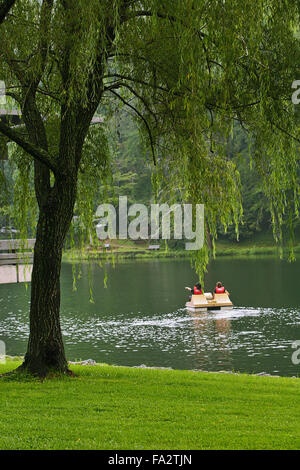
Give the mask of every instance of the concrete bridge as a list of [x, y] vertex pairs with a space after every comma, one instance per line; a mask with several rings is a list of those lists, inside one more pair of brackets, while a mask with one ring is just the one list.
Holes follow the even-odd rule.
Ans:
[[33, 250], [35, 243], [35, 239], [21, 240], [19, 239], [15, 240], [12, 239], [8, 240], [0, 240], [0, 284], [19, 283], [31, 281], [33, 254]]

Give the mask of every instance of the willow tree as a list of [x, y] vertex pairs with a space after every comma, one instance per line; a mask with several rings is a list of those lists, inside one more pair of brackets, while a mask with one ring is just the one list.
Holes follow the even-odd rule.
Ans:
[[[155, 180], [169, 200], [179, 195], [186, 203], [205, 203], [205, 221], [208, 232], [215, 238], [217, 224], [238, 224], [242, 216], [239, 188], [239, 175], [233, 163], [226, 158], [226, 145], [236, 119], [251, 135], [253, 161], [262, 177], [273, 215], [275, 236], [280, 238], [280, 228], [284, 215], [288, 213], [292, 222], [298, 206], [297, 156], [298, 130], [291, 98], [291, 84], [296, 77], [300, 43], [296, 31], [299, 17], [298, 2], [271, 0], [258, 1], [248, 0], [138, 0], [0, 0], [0, 79], [5, 80], [7, 96], [15, 100], [22, 112], [23, 126], [16, 128], [0, 121], [0, 132], [17, 146], [16, 157], [21, 168], [26, 161], [27, 175], [33, 173], [35, 193], [39, 211], [32, 277], [29, 344], [22, 369], [44, 376], [51, 368], [66, 373], [68, 368], [65, 356], [59, 318], [60, 304], [60, 274], [63, 244], [72, 220], [76, 198], [81, 200], [80, 206], [87, 210], [88, 204], [82, 204], [82, 193], [88, 198], [96, 184], [95, 175], [105, 174], [107, 159], [104, 131], [92, 132], [89, 126], [96, 111], [113, 113], [122, 105], [137, 119], [143, 140], [153, 161]], [[197, 255], [200, 269], [207, 260], [206, 247]], [[86, 144], [95, 152], [86, 151]]]

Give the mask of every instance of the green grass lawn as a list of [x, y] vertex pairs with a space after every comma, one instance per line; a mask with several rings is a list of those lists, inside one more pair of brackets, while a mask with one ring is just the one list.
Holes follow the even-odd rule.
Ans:
[[[72, 366], [72, 370], [79, 375], [75, 378], [55, 378], [42, 381], [26, 378], [17, 380], [13, 375], [0, 378], [0, 449], [154, 449], [300, 449], [300, 379], [278, 378], [193, 372], [188, 371], [150, 370], [104, 366]], [[13, 369], [18, 363], [9, 362], [5, 365], [0, 365], [0, 374]]]

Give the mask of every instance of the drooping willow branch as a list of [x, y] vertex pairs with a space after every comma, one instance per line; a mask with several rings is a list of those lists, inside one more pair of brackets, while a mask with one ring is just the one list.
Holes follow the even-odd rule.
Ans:
[[127, 106], [130, 108], [141, 118], [145, 125], [147, 130], [151, 147], [152, 156], [154, 165], [156, 166], [156, 159], [154, 145], [153, 139], [150, 127], [147, 121], [144, 117], [134, 106], [129, 103], [120, 95], [115, 91], [112, 89], [108, 90], [112, 93], [119, 99]]
[[157, 115], [153, 111], [150, 106], [148, 102], [138, 93], [137, 93], [135, 89], [128, 84], [124, 82], [117, 82], [112, 85], [104, 88], [104, 91], [116, 90], [117, 89], [124, 87], [128, 89], [136, 98], [142, 102], [145, 107], [153, 117], [157, 124]]

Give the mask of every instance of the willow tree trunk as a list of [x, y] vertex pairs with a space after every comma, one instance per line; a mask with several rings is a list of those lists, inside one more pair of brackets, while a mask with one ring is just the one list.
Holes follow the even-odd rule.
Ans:
[[60, 323], [60, 276], [63, 244], [73, 216], [73, 212], [76, 195], [76, 178], [68, 180], [63, 178], [56, 180], [54, 187], [47, 191], [47, 197], [40, 207], [39, 219], [37, 228], [31, 288], [30, 333], [27, 352], [22, 367], [32, 373], [43, 377], [52, 370], [65, 373], [69, 371], [65, 355]]

